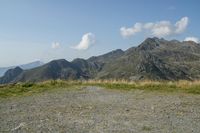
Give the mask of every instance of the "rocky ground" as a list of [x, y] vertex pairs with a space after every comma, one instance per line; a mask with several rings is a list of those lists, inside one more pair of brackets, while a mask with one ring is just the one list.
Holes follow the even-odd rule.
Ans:
[[40, 132], [65, 133], [120, 133], [147, 133], [200, 133], [200, 95], [173, 93], [150, 92], [139, 90], [127, 91], [111, 90], [95, 87], [85, 87], [79, 90], [62, 90], [50, 92], [46, 92], [39, 94], [30, 96], [6, 99], [0, 99], [0, 132], [16, 132], [23, 133]]

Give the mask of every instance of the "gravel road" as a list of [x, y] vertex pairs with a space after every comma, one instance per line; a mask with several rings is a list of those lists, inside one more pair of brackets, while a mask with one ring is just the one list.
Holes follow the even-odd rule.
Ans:
[[40, 94], [18, 98], [2, 99], [0, 101], [0, 132], [32, 133], [42, 133], [40, 132], [49, 133], [47, 132], [54, 133], [193, 133], [200, 133], [200, 95], [173, 93], [149, 92], [140, 90], [126, 91], [112, 90], [96, 87], [83, 87], [82, 89], [76, 90], [62, 90], [50, 92], [45, 92]]

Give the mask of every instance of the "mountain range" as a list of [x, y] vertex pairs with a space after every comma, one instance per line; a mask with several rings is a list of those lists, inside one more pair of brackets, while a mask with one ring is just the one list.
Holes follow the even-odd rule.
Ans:
[[200, 44], [196, 43], [192, 41], [185, 41], [181, 42], [177, 40], [170, 40], [160, 39], [155, 37], [153, 38], [148, 38], [136, 47], [132, 47], [124, 51], [120, 49], [115, 50], [103, 55], [98, 56], [94, 56], [88, 59], [82, 59], [78, 58], [70, 62], [64, 59], [54, 60], [50, 62], [35, 68], [27, 70], [23, 70], [20, 66], [9, 70], [0, 79], [0, 84], [12, 83], [19, 82], [38, 82], [47, 80], [51, 80], [62, 79], [67, 80], [108, 79], [115, 79], [138, 80], [191, 80], [200, 79]]
[[[19, 67], [25, 70], [30, 69], [43, 65], [44, 63], [40, 61], [35, 61], [33, 62], [21, 65]], [[12, 69], [18, 66], [10, 66], [8, 67], [0, 67], [0, 77], [4, 75], [4, 74], [7, 70]]]

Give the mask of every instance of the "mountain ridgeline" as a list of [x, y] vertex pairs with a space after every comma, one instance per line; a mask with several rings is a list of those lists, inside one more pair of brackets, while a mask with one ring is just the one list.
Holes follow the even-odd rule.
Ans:
[[[43, 62], [39, 61], [35, 61], [27, 64], [20, 65], [19, 67], [25, 70], [31, 69], [37, 67], [38, 67], [44, 64]], [[18, 66], [10, 66], [8, 67], [0, 67], [0, 77], [4, 75], [7, 70], [12, 69]]]
[[8, 70], [3, 77], [0, 78], [0, 84], [12, 83], [19, 82], [38, 82], [48, 80], [64, 79], [65, 80], [100, 79], [115, 79], [138, 80], [183, 80], [191, 80], [200, 79], [200, 44], [190, 41], [178, 42], [180, 41], [174, 40], [168, 41], [163, 39], [153, 38], [148, 38], [137, 47], [130, 48], [125, 51], [119, 49], [100, 56], [95, 56], [88, 59], [76, 59], [69, 63], [66, 59], [54, 60], [41, 66], [28, 70], [23, 70], [18, 67]]

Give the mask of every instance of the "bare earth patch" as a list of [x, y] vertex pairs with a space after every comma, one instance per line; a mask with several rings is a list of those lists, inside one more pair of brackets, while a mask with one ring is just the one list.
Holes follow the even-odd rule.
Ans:
[[7, 99], [0, 99], [0, 132], [53, 132], [51, 133], [62, 132], [72, 133], [76, 132], [83, 133], [103, 133], [101, 132], [110, 133], [129, 133], [133, 132], [140, 133], [144, 132], [153, 133], [199, 133], [200, 129], [200, 95], [187, 94], [181, 93], [164, 93], [153, 91], [154, 92], [139, 90], [124, 91], [104, 89], [97, 87], [85, 87], [79, 90], [62, 90], [50, 92], [45, 92], [40, 94], [21, 97], [14, 97]]

